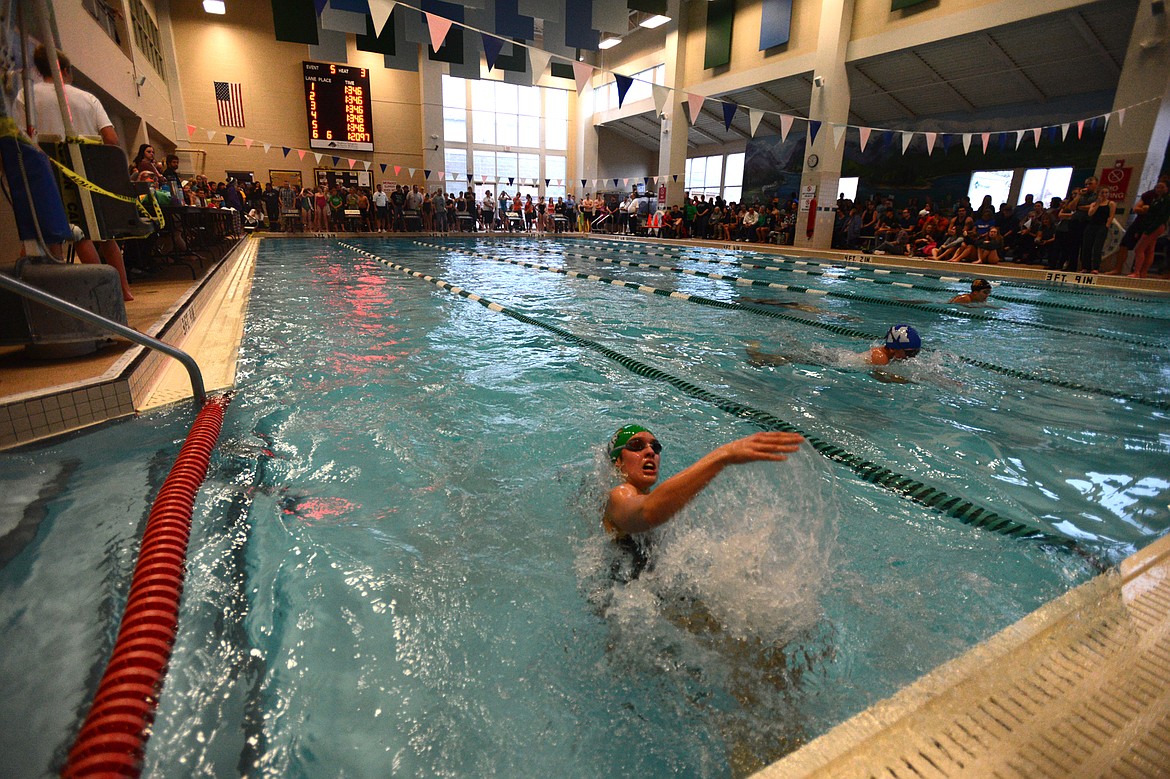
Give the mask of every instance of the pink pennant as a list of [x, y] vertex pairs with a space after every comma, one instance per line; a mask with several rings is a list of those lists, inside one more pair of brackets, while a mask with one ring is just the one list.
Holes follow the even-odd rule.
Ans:
[[990, 137], [990, 132], [985, 132], [981, 134], [983, 152], [986, 154], [988, 148]]
[[932, 154], [937, 138], [937, 133], [933, 132], [925, 132], [924, 135], [925, 136], [928, 150], [928, 156]]
[[188, 124], [187, 126], [188, 136], [193, 135], [197, 128], [193, 125]]
[[348, 168], [352, 170], [356, 162], [357, 161], [349, 157], [348, 162]]
[[795, 117], [791, 115], [781, 114], [780, 117], [782, 141], [786, 140], [787, 135], [788, 135], [794, 121]]
[[1082, 137], [1085, 121], [1080, 119], [1077, 123], [1078, 140]]
[[575, 61], [573, 63], [574, 73], [578, 95], [580, 95], [587, 84], [592, 77], [594, 68], [587, 63]]
[[441, 48], [450, 29], [452, 21], [443, 17], [429, 13], [425, 13], [425, 15], [428, 25], [432, 49], [437, 52]]
[[859, 133], [860, 150], [864, 152], [871, 134], [872, 128], [864, 127], [858, 127]]
[[297, 152], [300, 160], [303, 161], [306, 151], [302, 149], [298, 149]]
[[694, 125], [697, 120], [703, 104], [705, 100], [704, 96], [691, 93], [687, 94], [688, 111], [690, 115], [691, 124]]
[[393, 166], [395, 177], [399, 176], [401, 170], [401, 166], [397, 165]]
[[244, 141], [246, 149], [250, 149], [254, 142], [254, 140], [253, 139], [245, 138]]

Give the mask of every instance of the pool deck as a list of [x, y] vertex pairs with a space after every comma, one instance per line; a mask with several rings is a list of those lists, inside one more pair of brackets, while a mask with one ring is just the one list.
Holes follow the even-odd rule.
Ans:
[[[1170, 776], [1170, 536], [1162, 537], [1123, 562], [1118, 568], [1076, 588], [889, 698], [854, 716], [796, 752], [755, 774], [758, 778], [915, 776], [1122, 777]], [[41, 363], [26, 358], [20, 349], [0, 349], [0, 449], [17, 447], [166, 404], [191, 402], [191, 387], [185, 370], [174, 361], [132, 344], [116, 342], [88, 357]], [[200, 365], [208, 392], [231, 388], [259, 239], [244, 239], [192, 282], [181, 267], [133, 283], [136, 300], [127, 304], [130, 325], [191, 353]], [[727, 248], [886, 268], [915, 269], [958, 277], [1011, 278], [1157, 294], [1170, 294], [1170, 280], [1058, 273], [1027, 265], [969, 266], [914, 259], [725, 242], [648, 241], [618, 236], [598, 237], [635, 244]], [[475, 233], [478, 239], [512, 235]]]

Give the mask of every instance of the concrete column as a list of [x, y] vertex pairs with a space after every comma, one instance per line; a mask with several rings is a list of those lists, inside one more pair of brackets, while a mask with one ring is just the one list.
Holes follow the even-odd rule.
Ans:
[[[686, 41], [689, 26], [686, 17], [687, 11], [679, 0], [669, 0], [667, 13], [672, 19], [672, 27], [667, 36], [663, 53], [665, 65], [664, 85], [671, 90], [669, 99], [665, 108], [665, 118], [661, 123], [658, 174], [667, 176], [667, 195], [665, 203], [659, 203], [660, 208], [681, 202], [686, 185], [683, 175], [687, 157], [689, 126], [683, 104], [686, 99], [685, 85]], [[676, 182], [672, 174], [680, 174]]]
[[[433, 172], [446, 171], [445, 154], [442, 79], [442, 64], [431, 60], [425, 54], [420, 54], [418, 75], [420, 90], [423, 149], [422, 158], [424, 170], [428, 169]], [[433, 190], [442, 186], [436, 177], [426, 180], [425, 185], [428, 190]], [[384, 177], [379, 166], [370, 168], [375, 172], [375, 181], [381, 181]], [[425, 47], [419, 47], [421, 52]]]
[[[1161, 170], [1170, 136], [1170, 40], [1167, 15], [1164, 4], [1141, 0], [1113, 102], [1114, 114], [1111, 118], [1097, 166], [1097, 172], [1107, 171], [1101, 184], [1107, 186], [1115, 168], [1123, 172], [1127, 168], [1131, 169], [1126, 193], [1119, 205], [1118, 214], [1128, 214], [1138, 196], [1153, 187]], [[1127, 109], [1122, 123], [1116, 113], [1122, 109]]]
[[830, 248], [844, 143], [835, 147], [832, 123], [843, 125], [848, 123], [851, 96], [845, 64], [847, 50], [852, 28], [854, 0], [822, 0], [810, 109], [810, 120], [822, 122], [816, 141], [807, 147], [800, 192], [815, 185], [818, 206], [814, 234], [811, 239], [806, 236], [807, 210], [803, 210], [808, 204], [802, 196], [794, 245], [811, 248]]
[[[569, 181], [572, 186], [568, 189], [577, 193], [577, 198], [582, 199], [586, 193], [592, 195], [596, 191], [595, 180], [598, 176], [598, 135], [594, 119], [594, 92], [592, 84], [587, 84], [576, 99], [576, 125], [578, 129], [575, 138], [575, 162], [574, 167], [575, 175]], [[580, 183], [582, 179], [588, 181], [582, 190]]]

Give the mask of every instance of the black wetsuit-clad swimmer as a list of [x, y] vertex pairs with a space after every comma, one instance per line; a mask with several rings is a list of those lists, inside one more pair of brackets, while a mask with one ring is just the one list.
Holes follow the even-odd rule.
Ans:
[[[804, 439], [799, 433], [761, 432], [722, 445], [652, 490], [658, 478], [662, 446], [649, 430], [636, 424], [621, 427], [611, 439], [608, 454], [625, 481], [610, 491], [603, 515], [603, 524], [630, 565], [625, 566], [620, 559], [615, 562], [615, 577], [625, 581], [633, 580], [653, 565], [644, 534], [669, 520], [703, 489], [727, 466], [759, 461], [784, 461], [790, 453], [796, 452]], [[629, 574], [622, 577], [621, 570], [628, 570]]]

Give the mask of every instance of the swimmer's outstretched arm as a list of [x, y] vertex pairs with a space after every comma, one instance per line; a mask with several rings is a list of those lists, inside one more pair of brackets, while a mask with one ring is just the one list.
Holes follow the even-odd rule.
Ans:
[[619, 485], [610, 492], [604, 515], [604, 525], [609, 529], [627, 533], [645, 532], [668, 521], [717, 476], [726, 466], [759, 461], [782, 461], [787, 459], [787, 454], [797, 451], [804, 439], [800, 434], [783, 432], [760, 432], [718, 447], [684, 470], [668, 479], [651, 492], [641, 493], [630, 483]]

